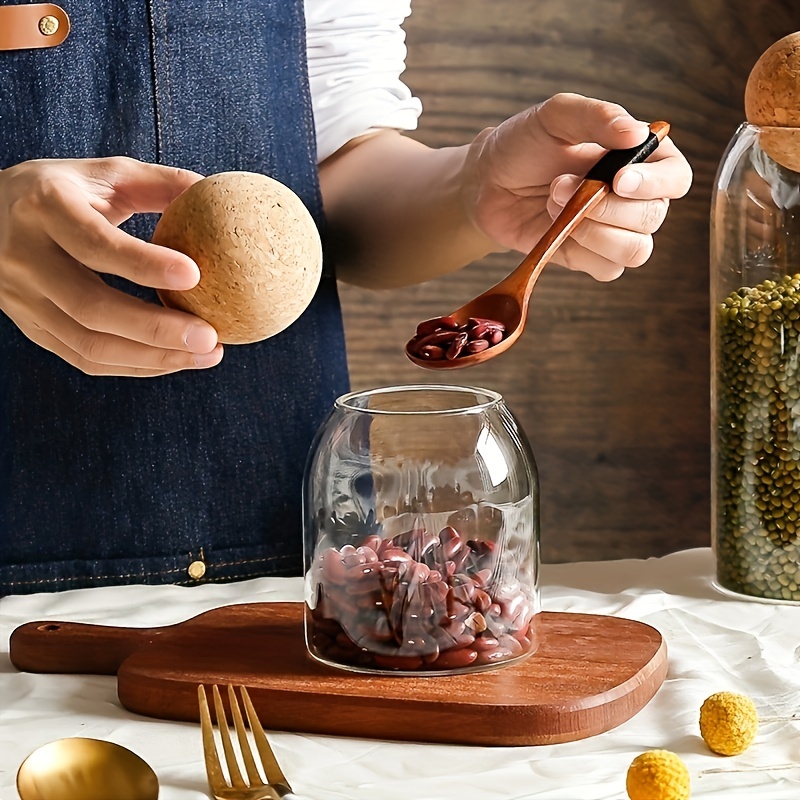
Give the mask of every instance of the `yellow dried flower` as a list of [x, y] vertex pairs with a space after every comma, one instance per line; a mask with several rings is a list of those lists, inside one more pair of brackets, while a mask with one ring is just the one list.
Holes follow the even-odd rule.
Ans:
[[757, 710], [752, 700], [747, 696], [731, 692], [719, 692], [708, 697], [701, 706], [699, 723], [701, 736], [712, 751], [719, 754], [728, 756], [737, 755], [745, 751], [752, 743], [756, 735], [758, 726]]
[[630, 800], [687, 800], [690, 796], [690, 776], [687, 767], [679, 757], [670, 751], [662, 750], [652, 750], [641, 754], [634, 759], [627, 772], [626, 787]]

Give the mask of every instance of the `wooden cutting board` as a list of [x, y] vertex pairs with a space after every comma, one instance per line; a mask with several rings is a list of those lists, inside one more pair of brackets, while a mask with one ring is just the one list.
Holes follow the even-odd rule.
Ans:
[[659, 689], [667, 673], [666, 646], [657, 630], [640, 622], [607, 616], [545, 612], [540, 615], [540, 645], [533, 657], [490, 672], [444, 677], [409, 677], [357, 674], [321, 665], [305, 652], [302, 603], [261, 603], [221, 607], [175, 625], [159, 628], [118, 628], [66, 622], [31, 622], [11, 633], [10, 660], [21, 671], [54, 673], [117, 674], [120, 703], [131, 712], [164, 719], [198, 721], [196, 685], [232, 683], [247, 686], [262, 721], [267, 729], [353, 737], [480, 745], [538, 745], [578, 740], [612, 729], [640, 711]]

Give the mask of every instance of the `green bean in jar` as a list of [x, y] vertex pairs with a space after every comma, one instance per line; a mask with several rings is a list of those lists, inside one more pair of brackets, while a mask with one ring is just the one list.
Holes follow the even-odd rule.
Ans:
[[738, 289], [727, 297], [716, 310], [715, 420], [716, 530], [717, 579], [722, 587], [741, 594], [782, 601], [800, 601], [800, 273]]

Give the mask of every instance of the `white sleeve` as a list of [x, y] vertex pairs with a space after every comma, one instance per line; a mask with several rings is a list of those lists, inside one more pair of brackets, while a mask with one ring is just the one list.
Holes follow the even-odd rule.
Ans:
[[402, 22], [411, 13], [410, 0], [305, 0], [308, 68], [317, 139], [318, 160], [322, 161], [353, 138], [375, 129], [386, 128], [414, 130], [422, 110], [421, 103], [399, 78], [405, 68], [406, 46]]

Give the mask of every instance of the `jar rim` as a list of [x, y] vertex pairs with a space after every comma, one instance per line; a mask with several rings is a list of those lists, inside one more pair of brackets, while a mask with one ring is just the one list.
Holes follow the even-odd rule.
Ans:
[[[399, 416], [441, 416], [480, 413], [503, 403], [503, 397], [497, 391], [473, 386], [440, 384], [408, 384], [386, 386], [349, 392], [338, 397], [335, 401], [335, 407], [374, 415]], [[423, 391], [461, 393], [474, 394], [476, 402], [443, 409], [408, 409], [398, 410], [364, 407], [355, 404], [357, 400], [370, 397], [395, 393], [411, 394]], [[486, 398], [480, 401], [480, 397]]]
[[800, 132], [800, 127], [795, 126], [767, 125], [757, 123], [753, 123], [748, 121], [744, 121], [739, 125], [739, 129], [750, 129], [756, 132], [780, 130], [781, 131], [796, 131]]

